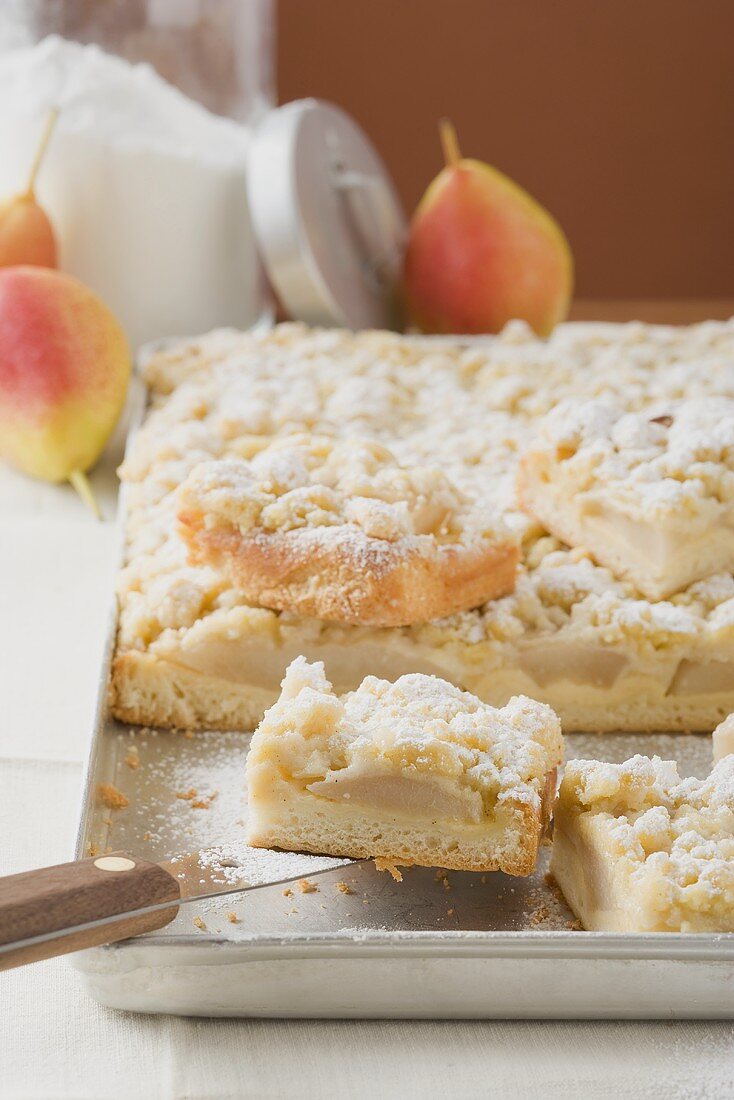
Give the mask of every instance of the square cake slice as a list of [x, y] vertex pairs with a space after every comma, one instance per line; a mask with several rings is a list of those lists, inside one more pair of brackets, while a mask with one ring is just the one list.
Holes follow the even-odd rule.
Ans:
[[734, 932], [734, 754], [722, 759], [705, 780], [681, 779], [674, 762], [638, 755], [619, 765], [577, 759], [567, 764], [555, 810], [551, 873], [585, 930], [621, 932]]
[[557, 537], [570, 544], [585, 547], [599, 563], [630, 582], [650, 600], [662, 600], [704, 577], [734, 570], [734, 401], [723, 398], [702, 398], [675, 402], [663, 412], [626, 412], [613, 404], [598, 400], [578, 404], [563, 402], [540, 424], [538, 440], [521, 459], [518, 488], [521, 506]]
[[267, 712], [253, 737], [247, 764], [248, 796], [248, 839], [252, 845], [359, 858], [381, 857], [399, 863], [526, 875], [535, 868], [539, 845], [548, 826], [563, 743], [559, 720], [549, 706], [518, 696], [498, 710], [437, 677], [415, 674], [402, 676], [394, 683], [368, 676], [356, 691], [340, 697], [335, 694], [320, 662], [312, 664], [298, 657], [287, 670], [278, 702]]
[[400, 626], [436, 619], [480, 605], [513, 590], [519, 553], [517, 542], [496, 514], [470, 500], [437, 467], [400, 465], [385, 447], [370, 441], [300, 435], [275, 441], [249, 460], [226, 460], [200, 464], [181, 488], [180, 532], [188, 545], [191, 561], [221, 570], [252, 603], [330, 621], [367, 626]]

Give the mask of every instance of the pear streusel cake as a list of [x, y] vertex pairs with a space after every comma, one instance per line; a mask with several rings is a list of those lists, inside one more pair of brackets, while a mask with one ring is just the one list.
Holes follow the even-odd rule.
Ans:
[[[113, 709], [121, 719], [153, 725], [213, 728], [254, 728], [276, 697], [284, 670], [297, 655], [324, 661], [338, 694], [355, 689], [368, 673], [393, 679], [411, 671], [437, 675], [497, 706], [521, 694], [550, 703], [567, 730], [709, 730], [734, 709], [734, 576], [716, 572], [663, 601], [647, 600], [632, 582], [618, 579], [581, 548], [570, 549], [516, 507], [518, 457], [533, 444], [538, 421], [563, 399], [613, 401], [634, 413], [698, 396], [734, 397], [734, 323], [709, 322], [687, 328], [584, 324], [560, 326], [548, 341], [537, 340], [523, 324], [513, 324], [499, 336], [468, 345], [370, 332], [355, 335], [285, 324], [265, 334], [221, 332], [153, 354], [141, 369], [151, 389], [152, 408], [122, 467], [128, 505], [127, 562], [119, 583], [120, 621], [112, 682]], [[180, 486], [200, 462], [253, 458], [278, 438], [300, 434], [376, 440], [405, 465], [439, 467], [467, 497], [500, 510], [523, 545], [515, 592], [473, 609], [423, 624], [385, 628], [341, 624], [258, 607], [220, 571], [187, 562], [187, 547], [177, 532]]]
[[521, 505], [556, 537], [586, 548], [598, 563], [631, 582], [648, 599], [661, 600], [712, 574], [734, 572], [734, 400], [712, 397], [670, 402], [660, 408], [631, 413], [602, 400], [580, 403], [561, 402], [541, 423], [533, 448], [520, 459], [519, 494]]
[[501, 870], [514, 875], [529, 875], [535, 867], [539, 846], [549, 822], [563, 743], [559, 721], [550, 708], [527, 698], [514, 698], [498, 710], [436, 677], [410, 673], [393, 683], [369, 675], [354, 692], [338, 698], [325, 675], [323, 664], [297, 658], [286, 672], [279, 700], [268, 710], [253, 737], [247, 761], [248, 809], [248, 842], [254, 845], [362, 858], [379, 857], [400, 863], [479, 871]]
[[571, 907], [587, 931], [694, 932], [734, 931], [734, 754], [721, 760], [705, 780], [681, 779], [674, 762], [638, 755], [619, 765], [587, 760], [571, 760], [566, 766], [555, 809], [551, 872]]
[[277, 440], [250, 459], [224, 459], [198, 465], [182, 486], [179, 522], [193, 562], [221, 569], [245, 596], [258, 605], [334, 621], [370, 626], [401, 626], [436, 619], [481, 605], [513, 590], [519, 551], [517, 542], [498, 516], [472, 502], [438, 468], [401, 466], [383, 445], [366, 441], [300, 435]]

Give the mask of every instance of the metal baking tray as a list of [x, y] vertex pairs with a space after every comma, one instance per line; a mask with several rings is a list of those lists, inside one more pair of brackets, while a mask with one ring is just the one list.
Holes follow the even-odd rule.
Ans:
[[[275, 886], [183, 908], [174, 922], [162, 931], [74, 956], [89, 994], [104, 1005], [127, 1010], [185, 1015], [271, 1017], [549, 1018], [730, 1018], [734, 1013], [734, 934], [612, 934], [575, 931], [572, 914], [544, 880], [549, 851], [544, 847], [536, 874], [524, 879], [417, 868], [405, 870], [401, 884], [369, 863], [347, 865], [312, 879], [315, 891]], [[113, 720], [107, 710], [107, 688], [116, 628], [116, 611], [110, 618], [75, 855], [80, 859], [95, 850], [124, 849], [154, 861], [222, 845], [224, 863], [230, 846], [263, 876], [282, 868], [306, 878], [321, 865], [317, 857], [257, 852], [244, 846], [244, 764], [249, 741], [248, 733], [154, 731], [126, 726]], [[677, 758], [682, 774], [706, 775], [711, 763], [710, 737], [696, 735], [567, 735], [567, 756], [620, 761], [637, 752]], [[129, 798], [129, 807], [112, 812], [97, 801], [99, 783], [111, 783]], [[145, 416], [145, 396], [141, 389], [134, 398], [131, 435]], [[126, 510], [122, 491], [118, 517], [121, 554]]]

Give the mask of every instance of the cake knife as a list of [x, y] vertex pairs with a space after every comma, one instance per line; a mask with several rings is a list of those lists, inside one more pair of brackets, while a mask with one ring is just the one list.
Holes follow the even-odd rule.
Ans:
[[113, 853], [0, 878], [0, 971], [160, 929], [172, 921], [183, 904], [296, 881], [367, 861], [330, 858], [316, 869], [264, 882], [251, 883], [244, 878], [227, 881], [219, 869], [201, 864], [202, 853], [158, 863], [140, 859], [123, 851]]

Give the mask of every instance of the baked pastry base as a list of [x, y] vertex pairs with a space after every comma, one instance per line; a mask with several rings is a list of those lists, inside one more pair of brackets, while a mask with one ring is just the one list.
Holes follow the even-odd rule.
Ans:
[[382, 627], [407, 625], [438, 619], [497, 598], [513, 591], [520, 548], [511, 541], [469, 546], [441, 546], [428, 555], [419, 546], [397, 553], [391, 545], [344, 528], [344, 539], [334, 536], [332, 546], [319, 537], [324, 529], [291, 531], [286, 533], [243, 533], [230, 524], [207, 528], [204, 515], [185, 511], [179, 518], [190, 552], [190, 560], [220, 570], [250, 599], [262, 606], [341, 623]]
[[[324, 804], [310, 795], [301, 795], [284, 784], [272, 787], [272, 796], [267, 805], [251, 803], [248, 813], [248, 840], [254, 847], [266, 847], [353, 858], [379, 858], [403, 866], [416, 865], [479, 872], [501, 871], [514, 876], [526, 876], [534, 871], [539, 846], [548, 825], [552, 793], [543, 815], [531, 818], [517, 809], [498, 814], [492, 825], [469, 826], [454, 822], [433, 822], [395, 815], [387, 817], [331, 802]], [[556, 784], [549, 777], [549, 787]]]
[[252, 604], [341, 623], [387, 627], [427, 622], [479, 606], [513, 591], [520, 547], [498, 512], [462, 493], [438, 466], [401, 464], [386, 447], [367, 440], [304, 433], [279, 439], [259, 451], [254, 458], [207, 462], [197, 465], [181, 487], [178, 532], [188, 546], [189, 562], [210, 567], [226, 577]]

